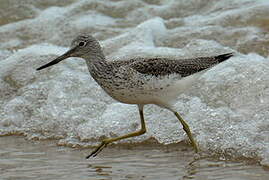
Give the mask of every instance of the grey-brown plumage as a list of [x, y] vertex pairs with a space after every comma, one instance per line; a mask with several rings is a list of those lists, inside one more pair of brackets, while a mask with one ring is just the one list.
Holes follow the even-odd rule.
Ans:
[[132, 59], [121, 64], [129, 64], [130, 67], [134, 69], [140, 73], [145, 74], [157, 76], [163, 76], [171, 74], [176, 73], [181, 75], [181, 77], [185, 77], [201, 71], [211, 67], [228, 59], [234, 54], [230, 53], [226, 53], [228, 54], [217, 55], [219, 56], [206, 57], [202, 57], [186, 59], [173, 60], [165, 58], [154, 58], [150, 59], [150, 58], [146, 59], [140, 58], [142, 59]]
[[102, 88], [114, 99], [123, 103], [138, 105], [141, 122], [141, 128], [139, 131], [115, 138], [105, 139], [87, 158], [91, 156], [96, 156], [107, 144], [118, 140], [140, 135], [146, 132], [146, 128], [143, 113], [143, 107], [147, 104], [154, 104], [167, 109], [173, 112], [182, 124], [184, 130], [187, 134], [196, 152], [198, 151], [198, 147], [194, 140], [187, 124], [179, 115], [176, 111], [172, 103], [178, 95], [194, 84], [199, 78], [200, 74], [198, 73], [226, 60], [233, 56], [232, 53], [230, 53], [209, 57], [202, 57], [186, 59], [149, 58], [136, 58], [123, 61], [106, 61], [104, 54], [98, 41], [92, 36], [83, 35], [76, 38], [72, 43], [69, 51], [47, 64], [37, 69], [37, 71], [58, 63], [63, 60], [69, 57], [79, 57], [85, 59], [90, 73], [91, 75]]

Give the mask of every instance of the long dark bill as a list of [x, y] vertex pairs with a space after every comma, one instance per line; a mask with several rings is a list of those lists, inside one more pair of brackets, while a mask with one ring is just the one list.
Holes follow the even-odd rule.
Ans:
[[37, 71], [48, 67], [56, 64], [63, 60], [68, 58], [72, 56], [72, 54], [75, 50], [75, 48], [73, 48], [71, 49], [64, 54], [58, 57], [52, 61], [36, 69]]

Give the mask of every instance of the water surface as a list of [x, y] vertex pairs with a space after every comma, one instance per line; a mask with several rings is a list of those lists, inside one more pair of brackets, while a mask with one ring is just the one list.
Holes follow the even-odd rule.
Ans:
[[263, 168], [254, 162], [245, 160], [233, 161], [222, 160], [219, 158], [203, 158], [199, 159], [194, 154], [191, 148], [181, 144], [166, 146], [144, 144], [136, 145], [115, 146], [105, 149], [98, 157], [87, 160], [84, 158], [92, 149], [75, 149], [56, 146], [54, 141], [26, 141], [25, 138], [12, 136], [13, 137], [0, 137], [0, 169], [1, 179], [10, 180], [57, 180], [72, 180], [76, 179], [83, 180], [108, 180], [112, 179], [131, 180], [180, 180], [178, 179], [213, 180], [219, 179], [226, 180], [268, 180], [269, 176], [269, 171]]

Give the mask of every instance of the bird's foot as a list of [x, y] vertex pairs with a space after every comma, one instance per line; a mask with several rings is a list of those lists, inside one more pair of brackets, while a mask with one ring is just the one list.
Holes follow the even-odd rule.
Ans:
[[108, 140], [103, 140], [101, 144], [89, 155], [85, 158], [88, 159], [88, 158], [97, 156], [107, 145], [109, 142]]

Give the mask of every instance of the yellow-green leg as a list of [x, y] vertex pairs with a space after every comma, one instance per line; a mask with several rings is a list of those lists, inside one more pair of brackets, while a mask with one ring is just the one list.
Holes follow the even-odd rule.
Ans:
[[139, 110], [140, 117], [141, 123], [141, 129], [135, 132], [124, 135], [119, 137], [113, 138], [104, 139], [102, 142], [91, 154], [86, 157], [88, 160], [88, 158], [97, 156], [108, 144], [113, 142], [116, 141], [132, 137], [141, 135], [145, 133], [146, 132], [146, 128], [144, 119], [143, 110], [143, 106], [141, 105], [138, 106]]
[[196, 154], [198, 151], [198, 147], [193, 137], [192, 138], [192, 134], [190, 130], [188, 125], [177, 112], [174, 112], [175, 116], [178, 118], [182, 125], [184, 130], [187, 134], [190, 140], [192, 145], [194, 147]]

